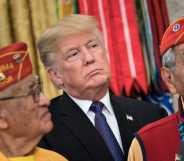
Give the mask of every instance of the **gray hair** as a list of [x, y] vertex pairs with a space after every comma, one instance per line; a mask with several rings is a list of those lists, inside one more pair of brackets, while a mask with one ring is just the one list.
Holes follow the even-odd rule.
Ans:
[[75, 34], [79, 34], [79, 33], [88, 31], [93, 32], [94, 32], [94, 34], [101, 39], [101, 35], [99, 30], [98, 29], [98, 24], [95, 18], [96, 17], [86, 15], [74, 14], [72, 15], [63, 17], [59, 23], [54, 26], [51, 27], [47, 30], [43, 34], [39, 40], [37, 44], [38, 49], [39, 51], [40, 57], [43, 63], [46, 67], [50, 67], [54, 65], [56, 57], [56, 54], [58, 50], [59, 42], [60, 42], [67, 36]]
[[173, 73], [175, 71], [176, 61], [176, 56], [174, 52], [174, 49], [173, 48], [169, 48], [164, 54], [162, 57], [162, 66], [164, 66], [171, 70]]

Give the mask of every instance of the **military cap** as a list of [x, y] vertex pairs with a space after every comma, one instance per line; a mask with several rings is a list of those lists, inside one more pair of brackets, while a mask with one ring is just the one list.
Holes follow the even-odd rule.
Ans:
[[28, 83], [33, 76], [32, 73], [32, 64], [27, 49], [27, 45], [22, 42], [18, 42], [13, 44], [0, 48], [0, 98], [14, 97], [18, 96], [23, 95], [29, 90]]
[[161, 55], [163, 55], [168, 49], [173, 47], [179, 44], [184, 43], [184, 17], [177, 19], [175, 22], [171, 23], [167, 29], [166, 30], [161, 41], [160, 50]]

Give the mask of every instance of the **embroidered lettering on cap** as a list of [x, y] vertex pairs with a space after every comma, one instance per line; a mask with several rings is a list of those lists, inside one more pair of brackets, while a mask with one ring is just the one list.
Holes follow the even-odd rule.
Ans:
[[29, 77], [32, 77], [32, 66], [31, 61], [29, 55], [27, 51], [27, 46], [25, 43], [21, 42], [17, 42], [4, 47], [0, 49], [0, 98], [5, 98], [10, 96], [21, 95], [22, 95], [22, 90], [24, 87], [21, 83], [17, 83], [21, 80], [24, 82], [28, 82], [30, 80]]

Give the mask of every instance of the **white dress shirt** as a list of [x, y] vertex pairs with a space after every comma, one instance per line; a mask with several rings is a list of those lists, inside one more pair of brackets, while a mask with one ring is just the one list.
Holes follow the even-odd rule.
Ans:
[[[100, 100], [98, 101], [102, 102], [105, 106], [105, 108], [103, 108], [102, 113], [105, 115], [107, 122], [109, 125], [120, 146], [123, 151], [121, 136], [120, 135], [118, 124], [110, 101], [109, 91], [107, 91], [106, 95]], [[90, 105], [91, 107], [92, 101], [90, 100], [83, 100], [76, 98], [75, 98], [70, 95], [69, 95], [72, 100], [76, 103], [87, 116], [94, 126], [95, 126], [95, 120], [94, 122], [95, 117], [95, 113], [94, 112], [90, 110]]]

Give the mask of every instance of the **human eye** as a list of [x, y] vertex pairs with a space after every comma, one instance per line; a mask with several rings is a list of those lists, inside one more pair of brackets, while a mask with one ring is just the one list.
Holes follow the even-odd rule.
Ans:
[[184, 50], [181, 54], [182, 57], [184, 57]]
[[80, 51], [76, 49], [73, 49], [69, 51], [66, 53], [65, 59], [69, 61], [75, 60], [79, 55]]
[[93, 48], [91, 49], [96, 48], [99, 46], [98, 42], [94, 41], [92, 41], [88, 43], [87, 46], [89, 48]]

